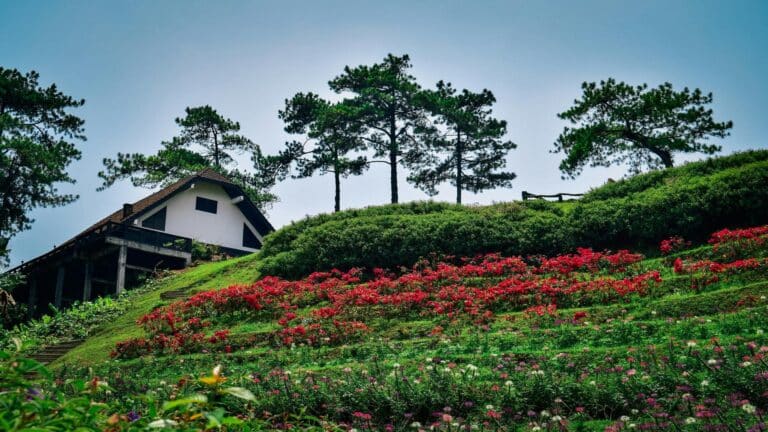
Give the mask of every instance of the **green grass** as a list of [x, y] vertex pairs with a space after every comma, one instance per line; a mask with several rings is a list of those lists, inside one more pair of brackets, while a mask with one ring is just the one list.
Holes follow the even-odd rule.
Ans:
[[[753, 402], [762, 404], [754, 376], [764, 365], [742, 367], [736, 363], [721, 371], [707, 366], [717, 345], [729, 348], [739, 363], [749, 352], [746, 343], [768, 345], [768, 275], [763, 267], [726, 276], [693, 292], [690, 277], [673, 273], [670, 257], [647, 259], [635, 265], [627, 274], [658, 270], [664, 280], [647, 295], [623, 297], [596, 304], [590, 299], [581, 307], [559, 308], [556, 317], [539, 317], [501, 304], [485, 329], [464, 317], [448, 324], [444, 317], [405, 311], [390, 315], [374, 307], [359, 312], [372, 333], [337, 345], [308, 346], [301, 343], [287, 346], [276, 343], [275, 334], [279, 329], [275, 314], [245, 310], [217, 312], [201, 308], [197, 316], [211, 323], [208, 334], [216, 329], [229, 328], [233, 351], [145, 355], [136, 359], [107, 359], [116, 343], [134, 337], [147, 337], [135, 319], [166, 302], [160, 299], [161, 293], [183, 289], [190, 294], [256, 280], [258, 255], [200, 265], [151, 283], [152, 289], [133, 298], [125, 314], [109, 323], [53, 365], [55, 375], [63, 379], [91, 379], [94, 375], [113, 383], [116, 395], [110, 401], [125, 410], [134, 409], [146, 413], [143, 396], [164, 400], [206, 390], [195, 379], [209, 375], [216, 364], [224, 367], [227, 385], [249, 389], [256, 395], [252, 405], [243, 406], [234, 401], [222, 401], [231, 412], [258, 416], [262, 411], [292, 415], [306, 408], [308, 413], [335, 422], [355, 421], [352, 413], [372, 413], [379, 423], [399, 421], [395, 430], [413, 430], [403, 416], [410, 411], [421, 421], [429, 421], [431, 414], [445, 407], [482, 422], [486, 404], [509, 407], [510, 412], [537, 412], [563, 409], [572, 430], [601, 430], [644, 404], [633, 397], [638, 392], [655, 392], [673, 402], [678, 386], [695, 388], [703, 381], [712, 381], [713, 390], [695, 397], [714, 397], [724, 403], [727, 395], [745, 391]], [[296, 305], [297, 322], [310, 317], [312, 311], [327, 304], [311, 296]], [[712, 257], [712, 247], [703, 246], [677, 254], [690, 260]], [[500, 282], [500, 277], [473, 277], [462, 281], [466, 286], [487, 286]], [[729, 421], [751, 421], [740, 408], [729, 410]], [[533, 364], [547, 372], [543, 378], [529, 375]], [[571, 320], [577, 311], [588, 313], [584, 322]], [[464, 410], [462, 403], [467, 400], [477, 401], [478, 407]], [[586, 415], [575, 414], [573, 406], [586, 404]], [[505, 382], [511, 382], [516, 395], [506, 395]], [[441, 335], [431, 334], [437, 325], [447, 326]], [[629, 379], [624, 371], [638, 369], [637, 377]], [[690, 375], [679, 375], [678, 365], [684, 365]], [[444, 365], [453, 365], [451, 373], [441, 375]], [[477, 375], [465, 376], [469, 367], [477, 368]], [[309, 386], [315, 382], [322, 383], [313, 391]], [[622, 367], [619, 373], [607, 369]], [[423, 384], [412, 384], [417, 377]]]
[[135, 324], [136, 320], [156, 307], [168, 303], [159, 296], [167, 291], [185, 290], [192, 294], [199, 291], [221, 288], [237, 284], [245, 284], [258, 279], [258, 273], [254, 267], [258, 256], [254, 254], [238, 258], [223, 261], [201, 264], [195, 267], [175, 273], [156, 282], [157, 287], [133, 300], [124, 314], [100, 328], [82, 344], [69, 352], [55, 362], [53, 366], [64, 363], [93, 364], [107, 360], [116, 343], [131, 337], [142, 336], [143, 330]]

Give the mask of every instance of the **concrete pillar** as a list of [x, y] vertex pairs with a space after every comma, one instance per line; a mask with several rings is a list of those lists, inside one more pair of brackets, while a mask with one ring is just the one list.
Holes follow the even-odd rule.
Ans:
[[85, 261], [84, 279], [83, 292], [83, 301], [87, 301], [90, 300], [92, 291], [92, 277], [93, 265], [92, 261], [89, 259]]
[[116, 294], [119, 295], [125, 290], [125, 277], [127, 261], [127, 246], [121, 245], [119, 248], [118, 262], [117, 269], [116, 290]]
[[65, 268], [63, 264], [58, 267], [57, 275], [55, 291], [54, 304], [57, 309], [61, 307], [62, 303], [63, 293], [63, 288], [65, 276]]

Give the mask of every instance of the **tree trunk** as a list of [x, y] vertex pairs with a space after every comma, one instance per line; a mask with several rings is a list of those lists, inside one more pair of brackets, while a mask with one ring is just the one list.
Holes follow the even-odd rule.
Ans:
[[338, 170], [337, 168], [334, 172], [335, 191], [334, 204], [334, 212], [339, 212], [340, 210], [340, 196], [341, 192], [340, 185], [340, 175]]
[[665, 168], [669, 168], [673, 167], [673, 159], [670, 151], [665, 150], [654, 151], [661, 158], [663, 165], [664, 163]]
[[462, 190], [463, 186], [462, 169], [462, 155], [463, 151], [462, 147], [460, 131], [457, 131], [457, 141], [455, 153], [456, 165], [456, 200], [457, 204], [461, 204], [462, 200]]
[[391, 203], [398, 203], [397, 165], [397, 156], [398, 151], [397, 140], [396, 121], [394, 111], [390, 118], [390, 131], [389, 135], [390, 141], [389, 155], [390, 171], [391, 201]]
[[219, 155], [218, 142], [217, 136], [215, 132], [213, 136], [214, 140], [214, 158], [215, 168], [220, 169]]

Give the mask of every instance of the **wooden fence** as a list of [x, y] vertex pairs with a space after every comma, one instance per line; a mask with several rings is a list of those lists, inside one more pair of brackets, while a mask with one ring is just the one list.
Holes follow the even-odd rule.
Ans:
[[564, 196], [565, 197], [572, 197], [575, 199], [580, 197], [585, 194], [561, 193], [548, 195], [534, 194], [523, 190], [522, 195], [522, 199], [525, 201], [529, 199], [540, 199], [553, 198], [557, 198], [557, 200], [561, 202], [565, 200]]

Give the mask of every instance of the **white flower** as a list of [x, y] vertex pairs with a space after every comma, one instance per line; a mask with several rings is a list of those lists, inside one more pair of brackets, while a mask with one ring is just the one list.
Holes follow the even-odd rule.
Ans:
[[744, 367], [748, 367], [752, 365], [752, 363], [748, 361], [746, 361], [740, 364], [742, 365], [740, 366]]
[[560, 422], [562, 419], [562, 417], [558, 415], [556, 415], [551, 418], [552, 421], [556, 422]]
[[488, 410], [493, 410], [494, 408], [494, 406], [490, 404], [489, 404], [485, 406], [485, 409]]
[[541, 429], [541, 427], [537, 426], [533, 426], [535, 427], [532, 427], [531, 431], [540, 431]]
[[761, 329], [757, 329], [759, 330], [756, 330], [756, 333], [757, 335], [761, 335], [765, 332]]
[[477, 371], [478, 369], [478, 367], [474, 365], [470, 364], [468, 364], [466, 368], [471, 371]]
[[550, 417], [550, 415], [549, 411], [545, 410], [543, 410], [543, 412], [542, 410], [540, 414], [541, 416], [542, 417]]
[[634, 429], [638, 426], [634, 423], [631, 423], [627, 426], [631, 429]]
[[719, 362], [715, 359], [709, 359], [708, 361], [707, 359], [707, 364], [711, 366], [713, 365], [717, 365], [718, 363]]
[[685, 419], [685, 423], [688, 424], [692, 424], [696, 423], [697, 420], [693, 417], [688, 417]]
[[704, 387], [705, 387], [709, 385], [709, 381], [708, 380], [704, 380], [701, 382], [701, 386]]
[[619, 420], [623, 422], [627, 422], [630, 421], [630, 417], [625, 415], [623, 416], [621, 416]]
[[429, 357], [428, 357], [424, 360], [428, 363], [431, 363], [433, 360], [433, 358]]
[[697, 346], [697, 343], [694, 341], [690, 341], [688, 342], [687, 343], [687, 347], [692, 348]]
[[590, 381], [589, 384], [593, 386], [596, 386], [597, 385], [596, 381], [592, 380], [594, 381]]
[[507, 381], [503, 384], [508, 387], [511, 387], [515, 384], [510, 380]]
[[413, 428], [421, 428], [422, 426], [420, 422], [414, 422], [409, 425]]
[[742, 410], [743, 410], [749, 414], [754, 414], [756, 411], [756, 407], [748, 403], [747, 403], [743, 405], [742, 406]]

